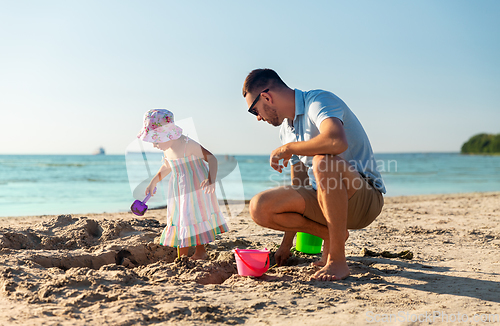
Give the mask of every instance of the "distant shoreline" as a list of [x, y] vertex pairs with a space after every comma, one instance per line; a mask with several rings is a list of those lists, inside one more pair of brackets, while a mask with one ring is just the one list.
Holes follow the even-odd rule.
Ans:
[[460, 155], [469, 156], [500, 156], [500, 153], [459, 153]]

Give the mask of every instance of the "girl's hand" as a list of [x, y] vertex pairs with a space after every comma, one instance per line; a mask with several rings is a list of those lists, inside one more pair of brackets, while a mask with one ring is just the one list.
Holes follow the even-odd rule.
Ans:
[[156, 183], [150, 183], [146, 189], [145, 193], [146, 197], [150, 192], [152, 197], [155, 194], [156, 190]]
[[211, 194], [215, 192], [215, 184], [210, 182], [211, 181], [207, 178], [201, 182], [200, 186], [204, 191], [207, 194]]

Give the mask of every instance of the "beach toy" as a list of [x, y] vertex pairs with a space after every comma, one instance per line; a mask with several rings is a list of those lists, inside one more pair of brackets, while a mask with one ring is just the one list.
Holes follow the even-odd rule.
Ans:
[[[148, 194], [143, 201], [135, 200], [131, 206], [131, 210], [135, 215], [142, 216], [144, 215], [148, 208], [148, 207], [146, 204], [146, 203], [151, 197], [151, 193], [148, 193]], [[155, 190], [153, 191], [156, 191], [156, 187]]]
[[296, 246], [296, 250], [307, 254], [316, 254], [321, 253], [323, 239], [319, 237], [306, 233], [301, 232], [297, 232]]
[[238, 274], [244, 276], [252, 276], [259, 277], [263, 275], [269, 268], [269, 250], [265, 248], [261, 250], [249, 249], [238, 249], [234, 249], [234, 250]]

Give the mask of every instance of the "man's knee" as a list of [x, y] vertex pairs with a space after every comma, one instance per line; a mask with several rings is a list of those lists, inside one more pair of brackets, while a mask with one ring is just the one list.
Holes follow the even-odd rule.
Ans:
[[[319, 188], [323, 190], [345, 189], [350, 189], [352, 184], [357, 184], [360, 182], [353, 180], [359, 176], [354, 167], [349, 164], [346, 160], [336, 155], [330, 155], [327, 154], [323, 155], [316, 155], [313, 159], [313, 171]], [[351, 173], [356, 171], [356, 174]]]
[[327, 173], [330, 174], [341, 173], [345, 171], [349, 168], [349, 163], [343, 159], [336, 155], [323, 154], [319, 155], [315, 155], [313, 158], [313, 171], [315, 175], [322, 175]]
[[254, 222], [261, 226], [265, 224], [267, 208], [265, 207], [268, 205], [269, 201], [264, 193], [260, 192], [262, 193], [260, 193], [256, 195], [250, 200], [249, 207], [250, 214]]

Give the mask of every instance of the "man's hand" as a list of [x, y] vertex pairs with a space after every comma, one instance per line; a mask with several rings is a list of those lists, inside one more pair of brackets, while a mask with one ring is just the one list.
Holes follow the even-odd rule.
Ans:
[[286, 262], [291, 255], [290, 250], [291, 247], [287, 246], [286, 246], [282, 244], [276, 252], [274, 256], [275, 258], [276, 264], [279, 266], [281, 266], [286, 263]]
[[[287, 167], [289, 159], [292, 157], [292, 153], [288, 150], [288, 148], [287, 144], [284, 145], [272, 151], [270, 158], [270, 166], [275, 170], [281, 173], [284, 167]], [[280, 164], [280, 160], [283, 160], [283, 165]]]

